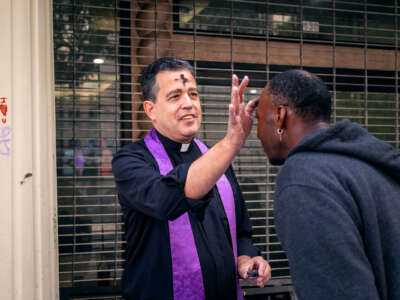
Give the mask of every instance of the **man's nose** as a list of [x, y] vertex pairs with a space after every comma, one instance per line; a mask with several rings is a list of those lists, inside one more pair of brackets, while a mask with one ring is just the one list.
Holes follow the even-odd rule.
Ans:
[[185, 93], [182, 100], [183, 101], [182, 106], [185, 107], [192, 107], [192, 100], [188, 94], [186, 93]]

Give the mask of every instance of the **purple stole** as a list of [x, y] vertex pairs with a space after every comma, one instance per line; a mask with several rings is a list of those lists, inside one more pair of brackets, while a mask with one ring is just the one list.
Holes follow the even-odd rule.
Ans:
[[[174, 221], [169, 221], [170, 242], [172, 263], [173, 291], [175, 300], [204, 300], [205, 298], [201, 268], [191, 226], [188, 213], [184, 213]], [[235, 264], [237, 269], [237, 255], [236, 224], [235, 207], [234, 198], [231, 186], [224, 173], [216, 184], [221, 199], [228, 219], [234, 254]], [[154, 129], [152, 129], [145, 137], [144, 142], [157, 162], [161, 175], [165, 175], [170, 172], [173, 168], [172, 164], [167, 154]], [[203, 154], [209, 149], [201, 142], [196, 139], [194, 140]], [[243, 300], [243, 294], [240, 288], [238, 277], [237, 279], [237, 300]]]

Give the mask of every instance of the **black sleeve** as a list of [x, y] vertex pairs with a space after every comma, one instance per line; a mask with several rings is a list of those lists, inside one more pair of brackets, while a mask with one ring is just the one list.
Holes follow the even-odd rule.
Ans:
[[226, 173], [231, 183], [235, 201], [236, 223], [237, 240], [238, 256], [243, 255], [247, 255], [251, 257], [260, 255], [260, 251], [252, 244], [252, 230], [250, 221], [244, 199], [235, 175], [231, 166]]
[[357, 223], [339, 201], [335, 201], [335, 196], [311, 186], [299, 185], [288, 185], [275, 196], [275, 225], [280, 240], [288, 258], [292, 277], [296, 292], [300, 299], [348, 300], [346, 299], [373, 300], [379, 299], [373, 272], [363, 247], [363, 243]]
[[117, 153], [112, 162], [112, 168], [116, 183], [120, 202], [122, 209], [134, 209], [146, 215], [162, 220], [173, 220], [192, 208], [198, 205], [203, 205], [204, 201], [186, 198], [184, 194], [184, 187], [190, 163], [181, 164], [177, 166], [164, 176], [160, 175], [156, 163], [144, 149], [134, 149], [124, 148]]

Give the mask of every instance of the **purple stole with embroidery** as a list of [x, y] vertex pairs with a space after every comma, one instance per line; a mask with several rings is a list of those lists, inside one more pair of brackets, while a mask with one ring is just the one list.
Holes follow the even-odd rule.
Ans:
[[[205, 296], [201, 268], [188, 213], [184, 213], [174, 221], [169, 221], [170, 242], [172, 263], [173, 291], [175, 300], [204, 300]], [[234, 254], [235, 264], [237, 269], [237, 255], [236, 224], [235, 207], [234, 198], [231, 186], [224, 173], [216, 184], [221, 199], [228, 219]], [[170, 172], [173, 168], [172, 164], [167, 154], [154, 129], [152, 129], [145, 137], [144, 142], [157, 162], [161, 175], [165, 175]], [[209, 149], [201, 142], [196, 139], [194, 140], [203, 154]], [[237, 276], [237, 299], [242, 300], [243, 296]]]

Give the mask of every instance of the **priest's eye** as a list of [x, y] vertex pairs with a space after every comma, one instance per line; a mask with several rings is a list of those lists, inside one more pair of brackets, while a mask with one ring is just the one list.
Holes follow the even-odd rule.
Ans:
[[179, 98], [179, 94], [173, 94], [175, 95], [171, 95], [168, 99], [169, 100], [177, 100]]

